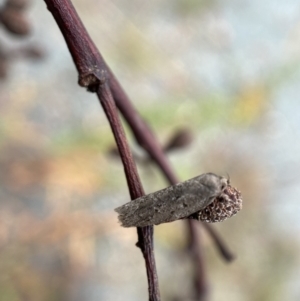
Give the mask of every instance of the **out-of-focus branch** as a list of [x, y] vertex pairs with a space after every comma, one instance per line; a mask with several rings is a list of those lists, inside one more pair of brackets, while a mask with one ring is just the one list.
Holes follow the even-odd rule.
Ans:
[[[188, 221], [189, 225], [189, 231], [190, 249], [189, 249], [192, 253], [194, 257], [197, 262], [204, 262], [204, 258], [203, 249], [201, 245], [201, 237], [199, 232], [199, 227], [196, 227], [195, 221], [191, 220]], [[207, 278], [204, 269], [198, 269], [196, 268], [194, 272], [195, 274], [195, 294], [196, 292], [195, 300], [200, 301], [206, 301], [208, 298], [209, 286], [207, 282]]]
[[214, 241], [217, 248], [217, 249], [222, 257], [228, 262], [229, 262], [233, 261], [236, 257], [226, 246], [222, 239], [221, 238], [216, 232], [215, 229], [208, 224], [206, 223], [202, 223], [205, 228], [210, 235], [211, 237]]
[[[53, 15], [66, 41], [79, 74], [79, 84], [96, 93], [105, 112], [115, 138], [123, 165], [131, 198], [134, 199], [144, 195], [144, 193], [130, 149], [122, 126], [117, 111], [115, 104], [109, 85], [109, 72], [107, 72], [106, 66], [101, 56], [85, 29], [72, 4], [69, 0], [45, 0], [49, 10]], [[138, 228], [138, 244], [143, 254], [145, 261], [148, 280], [149, 300], [156, 301], [160, 300], [159, 288], [154, 255], [153, 250], [153, 226]]]

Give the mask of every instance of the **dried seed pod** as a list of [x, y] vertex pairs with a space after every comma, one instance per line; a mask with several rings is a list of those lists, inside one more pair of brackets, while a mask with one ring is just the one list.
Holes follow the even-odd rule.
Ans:
[[31, 27], [29, 23], [25, 17], [21, 13], [14, 9], [9, 8], [5, 8], [1, 13], [1, 21], [2, 23], [9, 32], [20, 36], [24, 36], [29, 34], [31, 29]]
[[202, 210], [191, 215], [189, 218], [196, 219], [205, 222], [212, 223], [217, 222], [221, 222], [237, 214], [242, 208], [242, 202], [241, 193], [235, 188], [230, 185], [228, 185], [221, 194], [214, 199], [212, 203], [211, 203], [206, 207]]
[[136, 199], [114, 210], [119, 214], [119, 220], [124, 227], [141, 227], [160, 224], [186, 218], [197, 218], [191, 216], [198, 213], [208, 206], [217, 198], [223, 195], [225, 190], [231, 191], [228, 179], [211, 173], [207, 173], [181, 183], [147, 195]]
[[164, 149], [165, 152], [186, 147], [191, 144], [192, 140], [193, 142], [193, 137], [192, 132], [188, 129], [178, 129], [180, 130], [176, 131], [165, 146]]
[[113, 146], [107, 151], [109, 152], [107, 152], [109, 156], [116, 158], [120, 158], [119, 152], [117, 147]]

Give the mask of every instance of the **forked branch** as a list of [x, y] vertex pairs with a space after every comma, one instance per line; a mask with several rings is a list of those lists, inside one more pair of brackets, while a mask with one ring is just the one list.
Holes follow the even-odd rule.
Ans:
[[[144, 193], [130, 149], [122, 126], [117, 111], [115, 104], [109, 85], [108, 71], [102, 58], [89, 36], [77, 14], [72, 4], [69, 0], [45, 0], [49, 10], [53, 15], [65, 39], [79, 74], [79, 85], [86, 87], [89, 91], [96, 92], [102, 106], [112, 129], [123, 164], [131, 199], [134, 199], [144, 195]], [[145, 260], [148, 282], [149, 300], [154, 301], [160, 301], [160, 296], [155, 261], [153, 250], [153, 226], [138, 228], [138, 244], [143, 254]]]

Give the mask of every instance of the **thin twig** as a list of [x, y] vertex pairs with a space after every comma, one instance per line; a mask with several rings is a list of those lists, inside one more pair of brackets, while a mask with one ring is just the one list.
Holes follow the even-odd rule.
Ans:
[[209, 226], [210, 225], [206, 223], [202, 223], [205, 228], [215, 242], [217, 249], [222, 257], [228, 262], [232, 262], [236, 257], [228, 248], [224, 247], [225, 245], [220, 236], [216, 233], [215, 229]]
[[[113, 132], [124, 167], [125, 172], [129, 189], [131, 195], [131, 199], [134, 199], [144, 195], [144, 192], [139, 179], [135, 163], [134, 163], [130, 149], [126, 139], [125, 134], [118, 115], [116, 106], [111, 94], [111, 92], [107, 83], [100, 85], [97, 91], [98, 97], [109, 121]], [[153, 226], [147, 226], [149, 227], [138, 228], [138, 241], [137, 245], [142, 251], [146, 263], [149, 289], [149, 300], [160, 300], [159, 288], [153, 249]]]
[[[130, 149], [122, 126], [117, 111], [110, 89], [107, 68], [101, 56], [85, 29], [72, 4], [69, 0], [45, 0], [49, 10], [53, 15], [65, 39], [79, 74], [79, 84], [96, 93], [105, 112], [114, 135], [123, 164], [131, 199], [134, 199], [144, 195], [144, 193]], [[145, 260], [148, 281], [149, 301], [160, 301], [160, 296], [153, 247], [153, 227], [138, 228], [138, 246], [141, 250]]]
[[[199, 227], [197, 227], [196, 221], [190, 220], [188, 220], [189, 226], [190, 249], [194, 257], [197, 262], [202, 262], [204, 265], [204, 258], [203, 249], [201, 245], [200, 244], [201, 240], [201, 236]], [[206, 271], [202, 268], [203, 269], [195, 269], [194, 274], [195, 272], [195, 279], [196, 283], [195, 284], [196, 294], [195, 299], [198, 301], [206, 301], [208, 298], [209, 286], [207, 282], [207, 278], [205, 272]], [[197, 239], [194, 238], [197, 237]]]

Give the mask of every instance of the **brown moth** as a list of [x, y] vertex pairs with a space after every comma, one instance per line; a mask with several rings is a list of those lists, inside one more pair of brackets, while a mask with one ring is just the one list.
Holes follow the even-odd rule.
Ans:
[[236, 214], [242, 207], [241, 193], [231, 186], [228, 179], [211, 173], [206, 173], [186, 181], [149, 194], [131, 201], [115, 209], [119, 215], [118, 217], [123, 227], [142, 227], [170, 222], [180, 219], [190, 218], [208, 222], [213, 222], [222, 221]]

